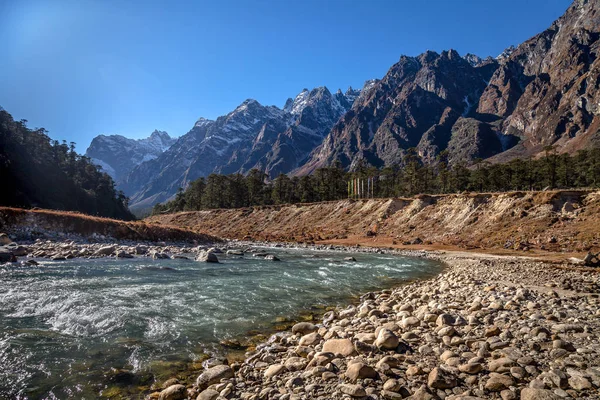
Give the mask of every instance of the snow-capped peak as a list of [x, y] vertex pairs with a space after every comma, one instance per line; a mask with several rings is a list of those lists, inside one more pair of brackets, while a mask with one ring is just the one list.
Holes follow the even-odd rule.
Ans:
[[302, 111], [308, 104], [310, 93], [308, 89], [304, 88], [295, 98], [292, 104], [289, 112], [295, 115], [299, 115]]
[[471, 53], [467, 53], [463, 58], [472, 66], [475, 67], [479, 65], [483, 61], [480, 57], [476, 55]]
[[205, 126], [214, 122], [213, 120], [210, 120], [203, 117], [200, 117], [196, 122], [194, 126], [197, 127], [201, 127]]
[[517, 48], [513, 45], [512, 45], [507, 48], [500, 54], [496, 57], [496, 60], [501, 61], [502, 61], [510, 57], [510, 56], [516, 49]]
[[169, 133], [162, 131], [154, 130], [149, 137], [141, 139], [133, 139], [127, 138], [121, 135], [99, 135], [93, 139], [85, 154], [92, 159], [94, 163], [98, 165], [107, 173], [117, 180], [125, 176], [136, 166], [142, 163], [156, 158], [165, 151], [172, 146], [176, 139], [170, 137]]
[[349, 103], [352, 105], [356, 99], [360, 95], [361, 91], [360, 89], [356, 90], [351, 87], [353, 86], [349, 86], [344, 95]]

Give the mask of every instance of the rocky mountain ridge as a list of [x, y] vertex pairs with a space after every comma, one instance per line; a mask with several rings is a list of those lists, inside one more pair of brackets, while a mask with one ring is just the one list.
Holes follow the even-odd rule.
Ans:
[[119, 135], [100, 135], [95, 137], [86, 151], [86, 156], [91, 158], [93, 162], [101, 167], [103, 171], [109, 174], [117, 183], [131, 172], [135, 167], [143, 162], [151, 160], [156, 158], [171, 146], [177, 139], [171, 138], [167, 132], [154, 130], [149, 137], [141, 139], [132, 139]]
[[337, 162], [351, 170], [363, 165], [382, 166], [403, 165], [407, 157], [416, 155], [425, 163], [434, 165], [442, 159], [451, 165], [470, 164], [478, 158], [493, 162], [505, 162], [518, 157], [537, 157], [549, 145], [561, 152], [573, 153], [579, 149], [600, 145], [600, 66], [597, 56], [600, 44], [600, 0], [577, 0], [549, 28], [518, 46], [510, 46], [495, 58], [482, 58], [472, 54], [460, 55], [455, 49], [441, 52], [427, 51], [416, 57], [402, 56], [381, 80], [368, 81], [362, 89], [331, 93], [326, 88], [306, 89], [286, 102], [283, 108], [261, 106], [256, 100], [247, 100], [234, 111], [213, 121], [202, 118], [168, 150], [155, 159], [140, 164], [125, 178], [120, 181], [120, 187], [131, 197], [134, 207], [147, 207], [173, 196], [178, 188], [201, 176], [217, 173], [245, 173], [255, 167], [274, 177], [280, 173], [303, 175]]
[[495, 59], [482, 59], [471, 54], [461, 57], [453, 50], [437, 53], [429, 51], [417, 57], [403, 56], [375, 86], [371, 94], [356, 102], [352, 110], [343, 116], [320, 146], [314, 150], [309, 161], [294, 173], [302, 175], [337, 161], [351, 170], [362, 163], [378, 166], [402, 165], [409, 149], [414, 148], [424, 163], [434, 163], [442, 151], [447, 150], [449, 164], [468, 163], [480, 158], [495, 162], [504, 162], [517, 157], [534, 157], [543, 152], [546, 146], [553, 146], [561, 152], [570, 152], [600, 144], [600, 63], [597, 56], [600, 45], [600, 0], [576, 0], [566, 12], [546, 30], [516, 47], [511, 46]]
[[264, 106], [254, 99], [246, 100], [231, 112], [214, 120], [200, 118], [189, 132], [178, 139], [170, 148], [155, 159], [139, 164], [119, 185], [130, 196], [133, 208], [147, 208], [158, 202], [165, 201], [174, 195], [180, 187], [184, 187], [192, 180], [214, 173], [245, 173], [254, 168], [262, 170], [272, 177], [299, 167], [309, 154], [323, 139], [333, 125], [351, 106], [361, 91], [350, 88], [343, 94], [340, 90], [333, 95], [325, 86], [310, 90], [305, 89], [292, 99], [288, 99], [283, 109], [273, 106]]

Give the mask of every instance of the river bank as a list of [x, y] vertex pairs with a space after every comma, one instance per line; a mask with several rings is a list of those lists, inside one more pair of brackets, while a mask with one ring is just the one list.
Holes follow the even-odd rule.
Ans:
[[[351, 252], [359, 258], [361, 253], [385, 253], [432, 259], [447, 265], [440, 275], [424, 281], [417, 281], [392, 289], [364, 294], [358, 303], [326, 313], [320, 321], [301, 322], [257, 345], [256, 349], [238, 361], [224, 358], [209, 359], [204, 364], [205, 370], [192, 380], [186, 379], [191, 373], [178, 373], [171, 379], [152, 386], [162, 388], [149, 394], [148, 398], [171, 399], [296, 399], [313, 398], [430, 399], [477, 398], [528, 399], [597, 398], [600, 385], [600, 299], [600, 275], [596, 270], [580, 268], [555, 254], [550, 263], [523, 256], [482, 254], [471, 252], [405, 250], [333, 244], [318, 245], [231, 241], [221, 244], [222, 250], [236, 252], [268, 246]], [[71, 237], [62, 242], [38, 240], [25, 245], [28, 253], [40, 257], [53, 255], [69, 257], [116, 257], [121, 251], [136, 257], [186, 257], [208, 247], [181, 243], [153, 243], [141, 244], [132, 242], [78, 243]]]
[[[402, 254], [433, 259], [446, 263], [447, 267], [440, 275], [430, 280], [413, 282], [394, 289], [364, 294], [359, 304], [327, 313], [319, 324], [299, 323], [290, 330], [272, 336], [242, 363], [214, 365], [199, 375], [195, 383], [182, 385], [175, 380], [165, 381], [164, 390], [152, 393], [149, 397], [166, 399], [189, 398], [207, 399], [228, 398], [253, 399], [325, 399], [358, 398], [385, 399], [474, 399], [478, 398], [527, 399], [597, 398], [600, 385], [600, 310], [598, 273], [582, 270], [565, 263], [564, 268], [522, 257], [488, 255], [472, 253], [409, 251]], [[383, 251], [379, 249], [362, 249], [362, 251]]]
[[441, 195], [421, 195], [411, 198], [393, 198], [349, 200], [304, 204], [284, 204], [232, 209], [203, 210], [154, 215], [145, 220], [148, 224], [180, 227], [229, 239], [263, 240], [296, 243], [356, 242], [374, 246], [425, 246], [432, 248], [477, 249], [481, 251], [505, 251], [581, 253], [600, 251], [600, 236], [597, 228], [600, 223], [600, 192], [587, 190], [569, 191], [487, 193], [468, 193]]

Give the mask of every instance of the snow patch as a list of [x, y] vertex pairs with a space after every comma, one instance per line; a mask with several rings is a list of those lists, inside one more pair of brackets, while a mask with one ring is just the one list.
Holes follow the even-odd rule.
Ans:
[[95, 158], [91, 158], [91, 162], [96, 165], [99, 166], [102, 171], [107, 173], [109, 175], [114, 178], [116, 176], [116, 172], [113, 167], [112, 167], [107, 163], [99, 159]]

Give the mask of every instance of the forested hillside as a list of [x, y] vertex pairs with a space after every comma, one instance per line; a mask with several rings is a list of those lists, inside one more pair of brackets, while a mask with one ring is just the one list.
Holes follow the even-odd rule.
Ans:
[[90, 162], [89, 158], [80, 155], [75, 152], [74, 143], [69, 144], [51, 139], [44, 128], [34, 129], [28, 128], [25, 120], [17, 121], [6, 111], [0, 108], [0, 181], [2, 185], [0, 192], [0, 205], [29, 208], [34, 207], [78, 211], [88, 214], [127, 220], [134, 219], [127, 206], [127, 199], [122, 192], [117, 192], [112, 179], [107, 174], [99, 172], [98, 168]]
[[267, 183], [267, 175], [255, 169], [246, 176], [240, 174], [228, 175], [213, 174], [193, 181], [185, 191], [180, 190], [174, 200], [165, 204], [157, 204], [153, 210], [154, 214], [169, 212], [222, 208], [235, 208], [262, 205], [294, 203], [306, 203], [344, 199], [348, 197], [359, 198], [372, 198], [406, 197], [421, 194], [436, 194], [459, 193], [464, 191], [487, 192], [524, 191], [550, 189], [595, 188], [600, 187], [600, 149], [581, 150], [574, 155], [558, 154], [555, 148], [548, 146], [543, 157], [536, 159], [516, 159], [504, 164], [493, 164], [477, 159], [475, 166], [467, 168], [463, 162], [451, 167], [448, 161], [448, 152], [441, 152], [435, 166], [424, 164], [417, 154], [416, 149], [407, 150], [406, 165], [402, 167], [397, 165], [380, 169], [360, 165], [354, 173], [346, 172], [339, 164], [333, 167], [317, 169], [313, 175], [289, 177], [283, 174]]

